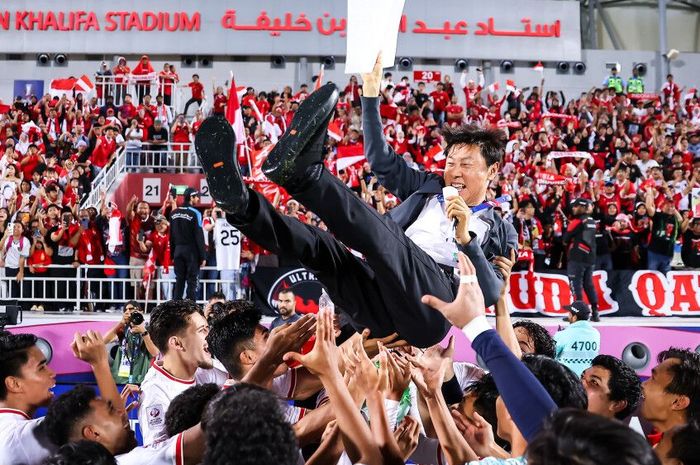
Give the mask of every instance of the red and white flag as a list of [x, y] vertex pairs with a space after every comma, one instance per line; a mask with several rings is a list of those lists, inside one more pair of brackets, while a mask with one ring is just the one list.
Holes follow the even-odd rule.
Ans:
[[77, 92], [81, 92], [88, 93], [95, 89], [95, 85], [94, 84], [87, 75], [83, 75], [76, 80], [74, 88]]
[[490, 93], [494, 93], [498, 91], [500, 87], [500, 86], [498, 82], [494, 82], [487, 87], [488, 92]]
[[438, 162], [445, 159], [446, 157], [442, 148], [440, 145], [435, 145], [429, 149], [426, 153], [426, 158], [431, 159], [436, 162]]
[[515, 92], [517, 89], [517, 87], [514, 81], [512, 80], [506, 80], [506, 90], [509, 92]]
[[142, 284], [145, 289], [148, 289], [150, 283], [154, 277], [156, 269], [156, 265], [154, 251], [152, 248], [145, 263], [142, 272]]
[[697, 90], [696, 88], [691, 88], [684, 94], [683, 99], [683, 101], [686, 101], [691, 99], [694, 98]]
[[65, 78], [63, 79], [57, 79], [51, 80], [50, 85], [49, 92], [52, 97], [60, 97], [64, 94], [71, 95], [76, 82], [76, 78]]
[[259, 123], [263, 121], [263, 116], [258, 107], [257, 104], [254, 99], [249, 100], [249, 104], [252, 108], [254, 112], [255, 116]]
[[336, 169], [339, 171], [344, 169], [350, 166], [365, 160], [364, 148], [363, 144], [356, 144], [358, 145], [344, 146], [339, 146], [337, 151], [336, 164]]
[[323, 84], [324, 68], [324, 64], [321, 64], [320, 72], [318, 76], [317, 77], [314, 88], [314, 91], [319, 89]]
[[231, 72], [231, 81], [228, 98], [228, 102], [226, 112], [226, 118], [232, 126], [234, 130], [238, 144], [244, 143], [245, 139], [245, 131], [240, 103], [238, 93], [238, 88], [236, 87], [235, 80]]
[[343, 132], [335, 121], [331, 121], [328, 125], [327, 132], [329, 137], [337, 141], [341, 141], [343, 137]]
[[533, 68], [533, 70], [541, 74], [543, 74], [544, 70], [544, 66], [543, 66], [542, 62], [538, 62]]

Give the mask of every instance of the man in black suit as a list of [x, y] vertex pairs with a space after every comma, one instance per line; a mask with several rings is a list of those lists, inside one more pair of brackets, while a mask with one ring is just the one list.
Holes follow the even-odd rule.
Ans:
[[[378, 62], [372, 74], [364, 76], [363, 119], [366, 153], [374, 172], [386, 188], [404, 201], [384, 217], [356, 196], [322, 165], [323, 141], [338, 98], [337, 88], [330, 83], [310, 95], [299, 108], [289, 129], [271, 152], [262, 169], [268, 178], [285, 188], [293, 197], [320, 217], [333, 234], [304, 224], [295, 219], [280, 215], [261, 195], [244, 185], [234, 160], [235, 140], [231, 126], [224, 120], [210, 118], [202, 124], [195, 141], [196, 150], [207, 176], [211, 194], [227, 213], [228, 221], [257, 243], [274, 253], [294, 257], [314, 273], [327, 289], [334, 302], [346, 312], [358, 327], [368, 327], [374, 337], [383, 337], [395, 332], [414, 346], [425, 347], [438, 343], [446, 334], [451, 325], [440, 314], [421, 302], [422, 295], [431, 294], [445, 301], [454, 301], [459, 280], [454, 274], [457, 252], [464, 252], [474, 264], [479, 285], [484, 290], [486, 306], [496, 304], [503, 282], [502, 276], [489, 261], [497, 256], [510, 257], [510, 249], [517, 249], [517, 236], [513, 227], [489, 210], [472, 215], [470, 208], [484, 202], [488, 183], [497, 175], [504, 148], [503, 134], [498, 131], [467, 126], [445, 132], [447, 161], [445, 176], [411, 170], [388, 146], [383, 136], [378, 101], [382, 65]], [[445, 185], [454, 187], [459, 194], [445, 199], [441, 194]], [[363, 254], [364, 260], [354, 256], [348, 247]]]

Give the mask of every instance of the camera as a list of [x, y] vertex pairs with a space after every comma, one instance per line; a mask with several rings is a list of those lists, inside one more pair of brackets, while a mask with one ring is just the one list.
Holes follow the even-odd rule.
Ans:
[[140, 242], [143, 242], [145, 239], [145, 234], [143, 230], [139, 231], [139, 232], [137, 236], [137, 240]]
[[70, 213], [64, 213], [62, 216], [62, 222], [67, 225], [71, 223], [72, 219], [72, 214]]
[[130, 314], [129, 319], [129, 323], [134, 326], [136, 326], [141, 325], [144, 321], [144, 317], [142, 313], [135, 311], [134, 311]]

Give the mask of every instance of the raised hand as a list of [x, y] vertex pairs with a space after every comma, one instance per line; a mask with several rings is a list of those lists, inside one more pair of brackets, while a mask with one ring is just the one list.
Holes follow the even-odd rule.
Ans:
[[396, 429], [394, 432], [394, 436], [398, 445], [404, 461], [408, 460], [408, 459], [415, 450], [418, 444], [420, 432], [420, 425], [417, 420], [416, 420], [410, 416], [406, 416]]
[[272, 357], [275, 361], [282, 361], [283, 356], [288, 352], [295, 352], [300, 350], [303, 345], [313, 334], [316, 329], [316, 320], [313, 315], [307, 314], [293, 323], [280, 326], [271, 331], [267, 342], [266, 353]]
[[452, 358], [454, 351], [454, 337], [451, 337], [447, 347], [443, 348], [438, 345], [432, 347], [426, 350], [422, 355], [409, 357], [412, 366], [411, 370], [412, 378], [422, 395], [427, 398], [432, 398], [441, 387], [447, 371], [452, 366]]
[[460, 273], [460, 286], [455, 300], [451, 303], [447, 303], [431, 295], [426, 295], [422, 297], [422, 302], [432, 307], [441, 313], [451, 323], [461, 329], [475, 318], [485, 314], [485, 307], [483, 295], [478, 283], [474, 266], [466, 255], [459, 251], [458, 258]]
[[380, 51], [377, 57], [372, 72], [367, 74], [362, 74], [362, 78], [363, 82], [362, 89], [364, 97], [378, 97], [380, 92], [382, 73], [382, 55]]
[[106, 347], [101, 335], [94, 331], [90, 330], [85, 333], [75, 333], [74, 339], [71, 345], [74, 355], [79, 359], [93, 366], [97, 365], [103, 362], [107, 363], [107, 354]]
[[[291, 351], [284, 355], [284, 360], [298, 362], [308, 369], [311, 373], [322, 378], [327, 378], [341, 375], [338, 369], [338, 363], [339, 351], [336, 345], [333, 324], [333, 314], [325, 308], [317, 314], [316, 329], [316, 339], [313, 349], [308, 353], [303, 355], [297, 352]], [[302, 342], [299, 347], [304, 343]]]

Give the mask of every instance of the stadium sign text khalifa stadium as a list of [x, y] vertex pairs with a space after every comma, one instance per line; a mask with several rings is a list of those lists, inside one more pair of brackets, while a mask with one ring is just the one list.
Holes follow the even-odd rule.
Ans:
[[[0, 31], [3, 35], [6, 53], [28, 53], [32, 52], [148, 54], [275, 55], [344, 55], [347, 20], [346, 2], [328, 2], [324, 0], [299, 0], [293, 3], [265, 0], [254, 2], [180, 0], [176, 8], [164, 9], [164, 5], [144, 2], [141, 8], [131, 1], [115, 0], [108, 2], [91, 0], [81, 3], [79, 10], [73, 1], [32, 2], [8, 0], [0, 8]], [[526, 60], [581, 59], [579, 4], [574, 1], [529, 0], [495, 0], [485, 3], [474, 0], [444, 0], [437, 9], [427, 0], [406, 1], [399, 28], [398, 55], [420, 58], [452, 58], [457, 57]]]

